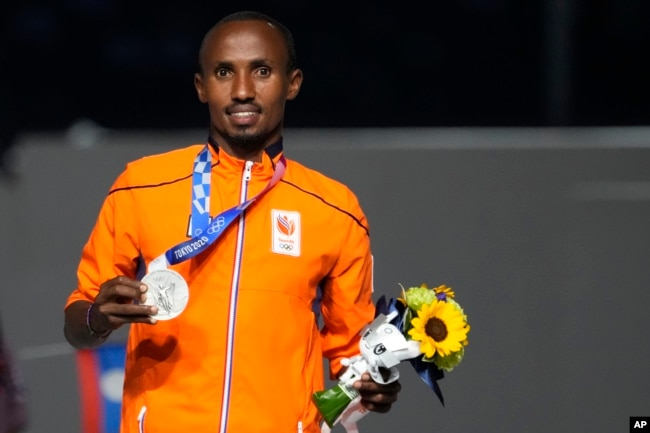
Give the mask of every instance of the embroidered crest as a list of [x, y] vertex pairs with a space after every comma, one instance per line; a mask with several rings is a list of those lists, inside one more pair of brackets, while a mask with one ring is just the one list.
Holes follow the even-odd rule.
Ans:
[[271, 225], [272, 223], [272, 251], [279, 254], [295, 256], [300, 256], [301, 244], [301, 226], [300, 213], [293, 211], [274, 210], [272, 212]]

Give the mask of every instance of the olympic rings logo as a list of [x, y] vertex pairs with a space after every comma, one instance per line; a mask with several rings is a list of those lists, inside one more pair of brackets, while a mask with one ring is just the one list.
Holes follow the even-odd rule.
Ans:
[[280, 243], [278, 247], [286, 251], [292, 251], [293, 249], [293, 245], [285, 243]]
[[209, 234], [214, 234], [220, 232], [222, 228], [225, 224], [225, 220], [224, 217], [219, 217], [211, 223], [207, 230], [208, 235]]

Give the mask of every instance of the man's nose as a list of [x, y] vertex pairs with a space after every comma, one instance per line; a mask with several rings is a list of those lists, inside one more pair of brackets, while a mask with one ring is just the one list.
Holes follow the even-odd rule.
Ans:
[[232, 93], [232, 99], [241, 101], [253, 99], [255, 95], [255, 90], [254, 81], [251, 76], [245, 75], [238, 75], [235, 79], [233, 84]]

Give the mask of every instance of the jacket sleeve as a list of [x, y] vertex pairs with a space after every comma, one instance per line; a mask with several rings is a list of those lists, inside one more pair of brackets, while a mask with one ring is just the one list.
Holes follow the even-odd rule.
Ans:
[[99, 291], [100, 284], [120, 274], [135, 279], [138, 261], [138, 244], [136, 236], [137, 230], [133, 216], [137, 213], [131, 191], [128, 187], [127, 177], [127, 170], [117, 178], [102, 205], [93, 229], [82, 251], [81, 257], [77, 270], [77, 286], [68, 297], [65, 307], [78, 300], [87, 300], [92, 302]]
[[342, 371], [341, 359], [355, 356], [360, 353], [359, 347], [360, 333], [364, 326], [373, 320], [375, 308], [372, 299], [372, 258], [367, 220], [355, 196], [349, 191], [348, 200], [350, 212], [342, 214], [341, 220], [337, 220], [341, 227], [332, 231], [341, 234], [340, 253], [337, 262], [323, 284], [322, 310], [324, 325], [321, 332], [323, 352], [324, 356], [329, 359], [330, 379], [335, 380]]

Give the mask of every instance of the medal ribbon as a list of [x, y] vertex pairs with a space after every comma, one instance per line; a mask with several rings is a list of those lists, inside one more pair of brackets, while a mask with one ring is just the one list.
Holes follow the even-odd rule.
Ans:
[[194, 162], [192, 192], [192, 208], [190, 224], [190, 234], [193, 236], [198, 236], [202, 233], [202, 228], [206, 227], [209, 222], [211, 175], [211, 153], [206, 145], [196, 157]]
[[197, 255], [203, 251], [219, 238], [228, 226], [240, 216], [242, 212], [269, 190], [282, 178], [286, 168], [285, 156], [281, 156], [275, 168], [274, 174], [264, 189], [248, 200], [222, 212], [210, 220], [209, 216], [210, 202], [211, 162], [211, 154], [207, 144], [196, 157], [194, 164], [192, 192], [192, 205], [191, 228], [193, 237], [171, 248], [151, 262], [148, 267], [149, 272], [159, 269], [164, 269], [171, 265], [180, 263]]

